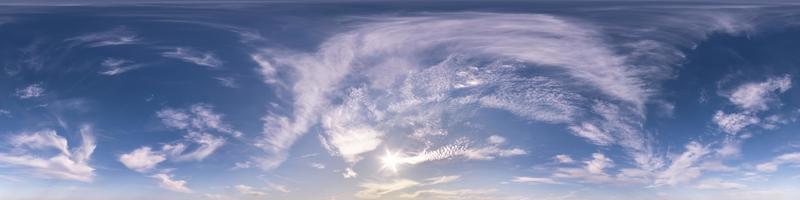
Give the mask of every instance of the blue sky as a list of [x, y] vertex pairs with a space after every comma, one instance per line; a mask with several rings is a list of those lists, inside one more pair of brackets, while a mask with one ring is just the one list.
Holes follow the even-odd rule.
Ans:
[[188, 4], [135, 4], [51, 6], [6, 5], [0, 8], [0, 67], [0, 199], [599, 199], [800, 199], [800, 137], [797, 122], [800, 115], [799, 68], [798, 7], [792, 5], [747, 3], [527, 2], [416, 2], [284, 3]]

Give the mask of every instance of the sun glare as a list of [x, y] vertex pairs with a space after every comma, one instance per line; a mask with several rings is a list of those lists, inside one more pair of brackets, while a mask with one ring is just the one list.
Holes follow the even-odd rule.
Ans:
[[391, 152], [388, 150], [386, 150], [386, 154], [381, 158], [382, 164], [383, 164], [382, 169], [386, 169], [390, 170], [395, 173], [399, 172], [398, 171], [398, 165], [400, 164], [401, 158], [397, 152]]

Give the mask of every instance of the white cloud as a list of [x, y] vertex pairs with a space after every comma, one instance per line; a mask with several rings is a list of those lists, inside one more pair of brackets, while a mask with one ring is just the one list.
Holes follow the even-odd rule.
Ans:
[[346, 178], [354, 178], [358, 176], [358, 174], [350, 168], [346, 168], [344, 173], [342, 173], [343, 177]]
[[[458, 180], [461, 176], [442, 176], [440, 177], [436, 177], [428, 178], [423, 182], [419, 182], [407, 179], [397, 179], [386, 182], [369, 182], [363, 183], [359, 185], [362, 189], [355, 194], [356, 197], [366, 199], [378, 199], [388, 194], [410, 188], [420, 186], [429, 186], [448, 183]], [[407, 194], [402, 194], [399, 196], [403, 197], [403, 196], [407, 197]], [[413, 196], [417, 196], [420, 194], [412, 195]]]
[[586, 170], [591, 173], [598, 174], [604, 173], [604, 169], [611, 167], [614, 165], [612, 160], [608, 158], [603, 154], [597, 153], [593, 153], [592, 155], [593, 159], [589, 161], [584, 162], [586, 165]]
[[492, 189], [485, 190], [465, 189], [450, 190], [436, 189], [428, 189], [424, 190], [415, 191], [411, 193], [404, 193], [397, 196], [402, 198], [421, 199], [424, 195], [425, 199], [498, 199], [500, 198], [494, 197], [486, 197], [486, 195], [496, 192], [496, 190]]
[[161, 119], [165, 126], [172, 128], [194, 132], [218, 131], [218, 132], [230, 134], [234, 137], [238, 137], [242, 136], [242, 132], [233, 129], [231, 125], [224, 122], [223, 119], [224, 115], [215, 112], [212, 105], [199, 103], [190, 106], [188, 110], [181, 109], [165, 108], [157, 112], [156, 115]]
[[128, 60], [112, 58], [107, 58], [100, 64], [106, 69], [98, 73], [105, 75], [113, 76], [114, 75], [118, 75], [139, 68], [144, 67], [144, 64], [134, 64], [132, 61]]
[[450, 176], [446, 176], [434, 177], [425, 179], [426, 183], [423, 185], [432, 185], [448, 183], [456, 181], [460, 179], [462, 177], [457, 175], [452, 175]]
[[323, 164], [319, 163], [311, 163], [311, 167], [318, 169], [324, 169], [327, 167]]
[[574, 161], [569, 155], [561, 154], [555, 156], [552, 158], [560, 163], [573, 163]]
[[728, 97], [730, 101], [739, 107], [745, 110], [760, 111], [769, 109], [768, 104], [775, 99], [774, 94], [777, 93], [782, 93], [791, 88], [791, 77], [788, 75], [778, 77], [771, 77], [763, 82], [750, 83], [744, 84], [736, 88]]
[[504, 137], [497, 135], [492, 135], [486, 139], [489, 144], [493, 144], [495, 145], [505, 143], [506, 139]]
[[181, 60], [185, 62], [192, 63], [198, 65], [206, 66], [212, 68], [217, 68], [223, 65], [223, 63], [214, 53], [210, 52], [202, 52], [189, 48], [182, 47], [178, 47], [171, 51], [161, 53], [162, 56], [168, 58], [172, 58]]
[[177, 161], [189, 161], [187, 160], [201, 161], [213, 153], [225, 143], [225, 139], [219, 137], [204, 133], [190, 132], [185, 138], [197, 145], [193, 151], [186, 151], [187, 145], [183, 143], [170, 144], [166, 144], [162, 146], [162, 151], [166, 152], [166, 154], [173, 158]]
[[769, 162], [763, 163], [756, 166], [756, 169], [763, 172], [773, 172], [777, 171], [779, 166], [781, 165], [788, 164], [800, 164], [800, 152], [797, 152], [793, 153], [788, 153], [780, 155], [776, 157]]
[[538, 184], [563, 184], [551, 178], [529, 177], [524, 177], [518, 176], [513, 179], [512, 178], [511, 182], [519, 183]]
[[614, 139], [612, 137], [607, 131], [603, 130], [591, 123], [583, 122], [580, 126], [575, 125], [568, 127], [570, 130], [579, 136], [588, 139], [595, 144], [604, 146], [609, 145], [614, 143]]
[[322, 116], [322, 125], [326, 130], [326, 140], [331, 148], [330, 150], [337, 154], [342, 156], [347, 162], [354, 163], [361, 159], [360, 154], [374, 150], [382, 142], [381, 138], [384, 134], [380, 131], [368, 125], [366, 117], [377, 115], [369, 109], [369, 105], [363, 105], [364, 90], [358, 89], [350, 91], [348, 100], [340, 106], [334, 108]]
[[734, 135], [742, 130], [747, 127], [756, 124], [760, 122], [759, 118], [750, 114], [744, 113], [732, 113], [728, 114], [722, 111], [717, 111], [712, 119], [715, 124], [726, 133]]
[[106, 31], [94, 33], [91, 33], [67, 39], [67, 41], [74, 41], [81, 45], [85, 45], [91, 47], [98, 47], [120, 45], [134, 44], [140, 41], [140, 38], [132, 31], [125, 27], [116, 27], [116, 28]]
[[218, 80], [220, 83], [222, 85], [229, 88], [238, 88], [239, 86], [239, 85], [236, 80], [232, 77], [215, 77], [214, 79]]
[[267, 186], [272, 190], [284, 193], [289, 193], [290, 191], [287, 186], [274, 183], [270, 182], [266, 182]]
[[[28, 132], [15, 135], [10, 138], [9, 144], [13, 147], [10, 153], [0, 152], [0, 164], [6, 165], [2, 167], [12, 167], [24, 170], [29, 170], [35, 175], [46, 178], [67, 179], [87, 182], [92, 181], [94, 174], [94, 169], [88, 163], [93, 152], [96, 146], [91, 127], [85, 124], [80, 130], [82, 141], [81, 146], [70, 149], [65, 138], [58, 135], [52, 130], [44, 130], [36, 132]], [[46, 157], [48, 150], [57, 150], [56, 155]]]
[[266, 196], [267, 194], [266, 192], [255, 190], [253, 187], [245, 185], [237, 185], [233, 187], [241, 194], [258, 197]]
[[28, 86], [23, 88], [17, 89], [15, 94], [18, 98], [23, 99], [27, 99], [40, 97], [44, 95], [45, 90], [41, 85], [40, 83], [35, 83], [37, 84], [32, 84]]
[[142, 173], [146, 172], [152, 169], [159, 163], [167, 159], [162, 153], [158, 152], [151, 151], [151, 148], [146, 146], [137, 149], [129, 153], [120, 155], [119, 157], [119, 161], [124, 164], [127, 168]]
[[259, 71], [263, 77], [265, 83], [270, 84], [276, 83], [277, 81], [277, 75], [278, 71], [277, 70], [270, 62], [266, 57], [258, 54], [252, 54], [250, 58], [260, 66]]
[[155, 174], [149, 177], [159, 180], [159, 186], [165, 189], [175, 192], [185, 193], [189, 193], [193, 192], [186, 186], [186, 181], [184, 180], [174, 180], [172, 176], [167, 174], [159, 173], [160, 174]]
[[707, 147], [695, 142], [691, 142], [685, 146], [686, 150], [681, 154], [672, 160], [671, 165], [663, 171], [659, 172], [655, 181], [655, 185], [674, 185], [687, 182], [701, 176], [702, 170], [704, 170], [697, 165], [699, 160], [711, 152]]
[[559, 178], [576, 179], [580, 179], [587, 182], [594, 183], [598, 183], [611, 182], [616, 180], [612, 177], [606, 173], [606, 169], [614, 166], [613, 160], [607, 158], [604, 154], [598, 153], [592, 153], [592, 159], [582, 162], [585, 164], [583, 168], [557, 168], [552, 177]]
[[507, 149], [497, 146], [497, 144], [480, 147], [471, 147], [472, 142], [462, 138], [451, 144], [445, 145], [433, 150], [428, 150], [426, 149], [419, 152], [414, 152], [409, 155], [403, 152], [397, 152], [396, 159], [394, 164], [405, 164], [414, 165], [426, 162], [448, 159], [459, 157], [469, 160], [491, 160], [497, 157], [509, 157], [527, 154], [527, 152], [518, 148], [513, 148]]
[[401, 190], [419, 185], [420, 183], [412, 180], [404, 179], [399, 179], [384, 183], [371, 182], [359, 184], [362, 189], [355, 194], [356, 197], [366, 199], [377, 199], [389, 193]]
[[746, 188], [746, 186], [742, 184], [733, 182], [728, 182], [718, 178], [712, 178], [708, 179], [705, 179], [698, 182], [694, 187], [698, 189], [742, 189]]

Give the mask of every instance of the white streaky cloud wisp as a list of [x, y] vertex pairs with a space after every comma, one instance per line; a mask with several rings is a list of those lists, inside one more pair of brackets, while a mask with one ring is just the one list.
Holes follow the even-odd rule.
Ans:
[[211, 68], [218, 68], [223, 65], [223, 61], [218, 58], [213, 52], [202, 52], [191, 48], [181, 47], [177, 47], [172, 51], [168, 51], [161, 53], [162, 57], [177, 59], [186, 62]]
[[734, 182], [725, 181], [721, 179], [717, 178], [708, 178], [710, 179], [705, 179], [694, 185], [694, 188], [698, 189], [719, 190], [744, 189], [748, 186], [743, 184]]
[[685, 147], [686, 150], [681, 154], [672, 160], [672, 161], [668, 168], [658, 173], [654, 183], [656, 186], [665, 185], [670, 185], [670, 186], [690, 181], [701, 176], [703, 169], [697, 165], [700, 160], [711, 152], [707, 147], [695, 142], [690, 142]]
[[[455, 158], [462, 158], [468, 160], [491, 160], [497, 157], [508, 157], [528, 154], [526, 151], [518, 148], [502, 148], [494, 144], [479, 146], [464, 138], [456, 140], [453, 144], [444, 145], [438, 148], [431, 150], [426, 149], [418, 152], [407, 153], [403, 152], [389, 152], [387, 149], [387, 155], [384, 159], [384, 165], [387, 167], [396, 169], [397, 165], [415, 165], [426, 162], [448, 159]], [[392, 159], [385, 159], [389, 157]]]
[[[49, 178], [73, 180], [88, 182], [93, 180], [95, 169], [89, 165], [90, 158], [94, 151], [96, 146], [91, 126], [83, 125], [80, 130], [82, 141], [81, 146], [70, 149], [65, 138], [60, 136], [53, 130], [45, 130], [28, 133], [23, 133], [12, 136], [9, 142], [13, 151], [8, 153], [4, 152], [0, 152], [0, 164], [5, 165], [4, 167], [14, 167], [25, 170], [29, 170], [33, 174], [45, 178]], [[46, 152], [53, 149], [57, 150], [58, 154], [48, 157]]]
[[79, 45], [85, 45], [89, 47], [99, 47], [121, 45], [125, 45], [138, 43], [141, 39], [134, 32], [125, 27], [120, 26], [107, 31], [85, 34], [65, 40], [74, 42]]
[[534, 184], [564, 184], [551, 178], [531, 177], [517, 176], [512, 179], [511, 182], [519, 183]]
[[177, 180], [173, 178], [170, 174], [159, 173], [151, 176], [150, 177], [155, 179], [159, 181], [159, 185], [160, 187], [174, 192], [187, 193], [192, 193], [192, 190], [190, 189], [186, 186], [187, 182], [184, 180]]
[[[427, 178], [424, 182], [420, 182], [412, 180], [406, 179], [395, 179], [390, 181], [384, 182], [366, 182], [359, 185], [362, 189], [355, 194], [356, 197], [364, 199], [378, 199], [382, 198], [386, 195], [395, 192], [415, 187], [426, 186], [430, 186], [449, 183], [458, 180], [461, 176], [443, 176], [439, 177], [435, 177]], [[403, 197], [403, 194], [399, 195]]]
[[800, 152], [796, 152], [792, 153], [788, 153], [780, 155], [772, 159], [771, 161], [757, 165], [756, 164], [756, 168], [758, 171], [765, 172], [769, 172], [769, 173], [777, 171], [779, 166], [781, 165], [790, 164], [800, 164]]
[[265, 192], [257, 190], [250, 186], [239, 184], [241, 185], [236, 185], [235, 184], [234, 189], [241, 194], [250, 196], [259, 197], [265, 196], [268, 194]]

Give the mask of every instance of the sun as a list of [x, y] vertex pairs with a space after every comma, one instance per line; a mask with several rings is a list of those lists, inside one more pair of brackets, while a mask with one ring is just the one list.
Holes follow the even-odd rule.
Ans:
[[399, 172], [398, 171], [398, 165], [401, 164], [401, 156], [396, 152], [391, 152], [388, 150], [386, 150], [386, 153], [381, 159], [383, 165], [381, 169], [387, 169], [392, 171], [395, 173]]

